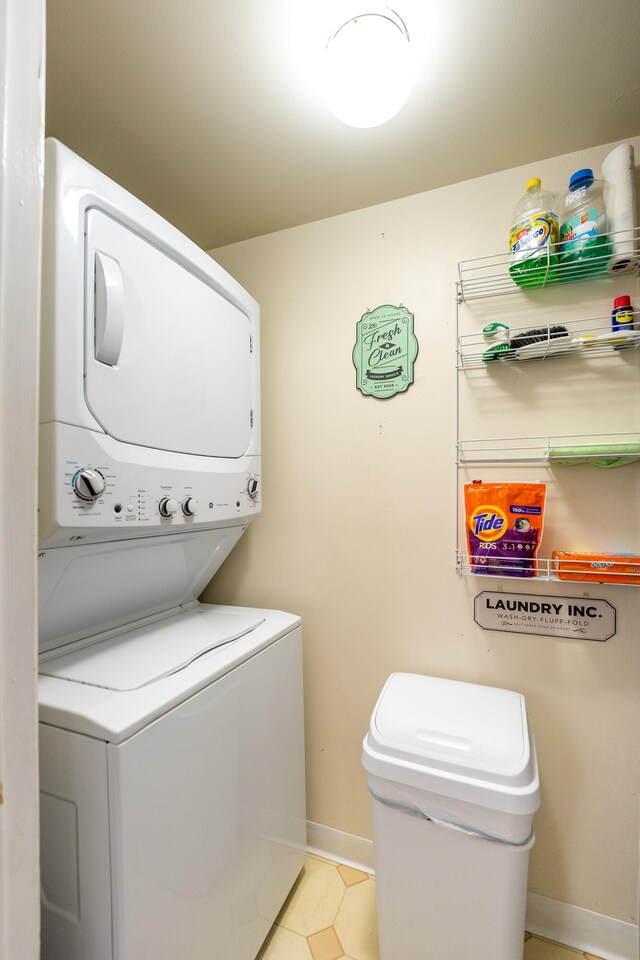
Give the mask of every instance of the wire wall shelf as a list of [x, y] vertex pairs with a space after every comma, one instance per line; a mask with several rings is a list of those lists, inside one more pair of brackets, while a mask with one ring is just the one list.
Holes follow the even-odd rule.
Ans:
[[492, 561], [488, 558], [469, 555], [456, 550], [456, 569], [461, 576], [488, 577], [510, 579], [525, 579], [530, 581], [587, 582], [612, 585], [640, 585], [640, 562], [638, 557], [620, 555], [616, 560], [604, 561], [599, 559], [596, 553], [592, 559], [580, 560], [576, 559], [566, 560], [559, 558], [524, 558], [521, 562], [514, 558], [507, 563], [504, 559]]
[[506, 253], [459, 262], [456, 289], [458, 303], [479, 299], [506, 295], [556, 285], [602, 277], [613, 278], [620, 275], [638, 275], [640, 271], [640, 228], [610, 233], [609, 242], [601, 247], [601, 251], [580, 262], [570, 261], [560, 249], [560, 244], [545, 246], [545, 255], [535, 267], [530, 267], [518, 275], [510, 273], [510, 254]]
[[478, 465], [482, 464], [529, 463], [565, 465], [592, 463], [607, 467], [618, 466], [640, 460], [640, 433], [612, 433], [592, 435], [564, 435], [532, 437], [513, 437], [485, 439], [460, 439], [457, 445], [458, 465], [471, 464]]
[[550, 322], [533, 329], [529, 326], [513, 327], [503, 333], [502, 340], [499, 335], [489, 338], [480, 333], [459, 335], [457, 344], [458, 370], [491, 367], [492, 371], [498, 368], [501, 364], [534, 360], [544, 360], [562, 356], [587, 359], [621, 356], [640, 347], [640, 311], [631, 311], [633, 319], [629, 330], [612, 330], [611, 315], [565, 321], [561, 325]]
[[[494, 467], [496, 477], [505, 477], [504, 468], [531, 465], [555, 471], [545, 475], [545, 483], [559, 479], [558, 470], [582, 464], [603, 468], [626, 467], [625, 476], [640, 462], [640, 432], [606, 432], [607, 420], [599, 416], [600, 433], [462, 438], [464, 433], [481, 429], [486, 417], [492, 418], [487, 433], [501, 430], [494, 409], [472, 404], [477, 389], [491, 392], [491, 398], [528, 380], [518, 376], [513, 368], [525, 361], [569, 358], [578, 379], [596, 372], [589, 369], [592, 359], [601, 361], [600, 374], [625, 384], [636, 367], [640, 345], [640, 308], [613, 330], [612, 314], [566, 319], [571, 293], [535, 299], [535, 289], [592, 279], [638, 278], [640, 274], [640, 228], [607, 235], [593, 257], [580, 263], [563, 260], [559, 244], [546, 248], [544, 261], [514, 276], [510, 272], [511, 261], [508, 253], [459, 262], [456, 289], [456, 458], [457, 488], [474, 475], [469, 468], [475, 466]], [[565, 549], [549, 551], [551, 557], [534, 557], [524, 544], [510, 543], [501, 557], [492, 543], [477, 549], [465, 534], [465, 517], [460, 496], [456, 497], [456, 568], [459, 575], [536, 582], [567, 582], [640, 586], [640, 555], [578, 552]], [[525, 295], [509, 304], [469, 308], [471, 314], [494, 319], [481, 331], [461, 334], [461, 311], [467, 302], [519, 293]], [[509, 319], [522, 323], [521, 306], [540, 308], [546, 300], [544, 318], [527, 326], [511, 326]], [[569, 366], [539, 369], [540, 375], [556, 384], [569, 373]], [[547, 410], [545, 423], [534, 429], [562, 428], [562, 421]], [[614, 291], [608, 283], [599, 288], [605, 297]], [[614, 407], [614, 419], [607, 418], [613, 427], [619, 424]], [[589, 298], [596, 294], [596, 287], [585, 292]], [[591, 417], [583, 426], [597, 426]], [[486, 371], [485, 375], [472, 375], [472, 371]], [[552, 309], [552, 302], [558, 303], [558, 313]], [[621, 537], [612, 532], [613, 543]], [[465, 325], [475, 318], [466, 316]], [[628, 530], [621, 539], [626, 543]]]

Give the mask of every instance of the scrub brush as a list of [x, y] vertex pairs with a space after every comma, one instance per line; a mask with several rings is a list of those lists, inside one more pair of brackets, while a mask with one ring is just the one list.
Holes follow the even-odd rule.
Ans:
[[483, 362], [488, 363], [494, 361], [534, 359], [568, 352], [582, 345], [577, 339], [569, 339], [568, 329], [562, 325], [557, 325], [529, 330], [512, 337], [509, 336], [509, 329], [505, 324], [494, 323], [484, 328], [483, 335], [485, 340], [498, 339], [502, 341], [494, 345], [484, 352], [482, 356]]
[[524, 333], [511, 339], [510, 343], [513, 359], [518, 360], [545, 358], [554, 355], [565, 354], [582, 345], [578, 339], [569, 339], [567, 328], [561, 325], [535, 329]]
[[561, 325], [553, 325], [555, 326], [534, 329], [523, 333], [510, 339], [510, 347], [515, 350], [534, 344], [560, 338], [568, 337], [568, 331], [566, 327]]

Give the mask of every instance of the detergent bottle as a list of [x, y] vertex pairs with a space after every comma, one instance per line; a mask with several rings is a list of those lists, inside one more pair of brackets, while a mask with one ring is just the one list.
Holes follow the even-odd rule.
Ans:
[[558, 242], [558, 216], [556, 212], [556, 198], [553, 193], [541, 189], [541, 182], [539, 178], [533, 178], [526, 184], [526, 192], [515, 208], [510, 234], [510, 250], [509, 271], [512, 278], [519, 286], [526, 287], [541, 286], [556, 281], [555, 270], [558, 260], [555, 244]]
[[560, 268], [559, 275], [562, 280], [571, 280], [592, 277], [605, 273], [612, 254], [612, 247], [606, 231], [606, 218], [604, 198], [604, 185], [602, 181], [596, 180], [591, 169], [585, 168], [575, 172], [570, 179], [568, 192], [564, 195], [561, 219], [559, 257]]

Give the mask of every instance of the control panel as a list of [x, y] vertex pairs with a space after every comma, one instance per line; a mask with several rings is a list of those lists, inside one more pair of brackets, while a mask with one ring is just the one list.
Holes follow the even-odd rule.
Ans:
[[[50, 461], [41, 475], [55, 479], [50, 487], [42, 486], [40, 496], [40, 545], [51, 547], [81, 541], [87, 542], [227, 526], [245, 523], [260, 511], [260, 456], [247, 456], [236, 460], [186, 456], [124, 445], [102, 435], [64, 424], [49, 423], [41, 427], [41, 459]], [[129, 454], [133, 463], [123, 458]]]

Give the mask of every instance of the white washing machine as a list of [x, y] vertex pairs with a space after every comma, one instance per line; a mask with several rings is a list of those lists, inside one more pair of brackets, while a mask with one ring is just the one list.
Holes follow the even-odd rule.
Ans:
[[277, 611], [199, 604], [198, 595], [261, 508], [258, 304], [217, 264], [153, 212], [55, 141], [46, 141], [40, 472], [40, 660], [42, 959], [55, 960], [253, 960], [304, 861], [306, 834], [302, 697], [301, 627], [299, 617]]

